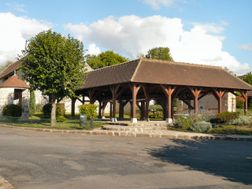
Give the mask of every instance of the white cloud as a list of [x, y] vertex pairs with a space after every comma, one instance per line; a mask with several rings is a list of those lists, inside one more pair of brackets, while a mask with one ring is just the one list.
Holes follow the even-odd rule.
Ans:
[[158, 9], [163, 6], [166, 7], [168, 7], [172, 5], [173, 4], [173, 0], [143, 0], [144, 3], [150, 6], [154, 9]]
[[243, 44], [245, 45], [241, 45], [240, 48], [241, 49], [247, 51], [252, 51], [252, 44]]
[[251, 69], [248, 64], [242, 64], [233, 56], [229, 53], [223, 50], [223, 44], [224, 36], [219, 35], [222, 30], [216, 25], [210, 24], [209, 26], [206, 24], [194, 24], [191, 29], [187, 30], [184, 29], [182, 20], [178, 18], [171, 18], [159, 16], [142, 17], [134, 16], [125, 16], [120, 18], [108, 17], [94, 22], [89, 25], [82, 24], [66, 24], [65, 29], [73, 35], [83, 40], [84, 44], [94, 44], [100, 48], [105, 49], [110, 49], [132, 58], [136, 58], [139, 54], [146, 53], [150, 48], [162, 46], [170, 48], [173, 58], [177, 61], [188, 62], [213, 65], [225, 67], [236, 73], [242, 73], [247, 72]]
[[97, 45], [93, 43], [89, 45], [87, 50], [87, 54], [93, 55], [97, 55], [101, 53], [101, 52], [100, 48], [96, 46]]
[[19, 53], [20, 54], [22, 49], [24, 49], [26, 41], [38, 33], [45, 30], [49, 29], [51, 26], [50, 24], [45, 22], [32, 19], [24, 17], [18, 17], [11, 13], [0, 13], [0, 25], [2, 26], [0, 30], [0, 65], [1, 65], [7, 61], [11, 60], [15, 60], [15, 59]]

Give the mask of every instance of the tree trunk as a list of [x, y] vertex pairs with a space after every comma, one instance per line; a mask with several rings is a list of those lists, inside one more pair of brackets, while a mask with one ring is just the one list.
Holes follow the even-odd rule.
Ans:
[[51, 101], [52, 106], [51, 113], [51, 127], [57, 126], [56, 125], [56, 101], [57, 100], [53, 99]]

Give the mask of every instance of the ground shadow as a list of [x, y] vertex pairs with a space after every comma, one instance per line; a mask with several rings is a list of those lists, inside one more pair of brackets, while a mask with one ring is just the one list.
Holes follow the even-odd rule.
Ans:
[[167, 145], [162, 147], [158, 149], [149, 149], [149, 153], [153, 156], [163, 161], [177, 164], [190, 167], [189, 169], [201, 171], [214, 175], [225, 177], [228, 180], [235, 182], [239, 182], [245, 184], [252, 184], [252, 142], [240, 141], [196, 141], [174, 140], [175, 145]]

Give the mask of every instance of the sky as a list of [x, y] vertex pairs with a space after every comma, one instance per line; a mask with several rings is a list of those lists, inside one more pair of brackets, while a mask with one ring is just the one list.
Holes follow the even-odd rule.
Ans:
[[252, 71], [252, 26], [251, 22], [252, 18], [252, 0], [129, 0], [125, 1], [111, 0], [94, 0], [90, 1], [82, 0], [16, 0], [14, 1], [0, 0], [0, 65], [4, 65], [8, 61], [14, 61], [25, 47], [25, 45], [30, 38], [34, 37], [37, 33], [51, 29], [64, 35], [68, 34], [82, 41], [86, 50], [85, 52], [91, 54], [97, 54], [106, 50], [112, 50], [130, 59], [135, 59], [140, 55], [145, 53], [150, 49], [156, 47], [169, 47], [174, 61], [218, 66], [222, 66], [239, 75]]

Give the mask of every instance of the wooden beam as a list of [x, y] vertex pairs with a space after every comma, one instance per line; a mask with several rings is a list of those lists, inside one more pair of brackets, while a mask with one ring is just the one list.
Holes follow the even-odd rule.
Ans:
[[197, 88], [192, 88], [190, 89], [194, 97], [194, 112], [195, 114], [198, 113], [198, 104], [199, 96], [201, 92], [201, 90]]
[[166, 107], [168, 118], [167, 116], [168, 120], [169, 121], [170, 121], [169, 119], [172, 119], [172, 95], [175, 90], [175, 87], [163, 85], [161, 85], [161, 89], [162, 88], [165, 95], [167, 99]]
[[244, 114], [246, 114], [248, 110], [248, 98], [247, 91], [243, 91], [242, 90], [241, 95], [244, 100]]
[[110, 88], [112, 95], [112, 121], [116, 121], [116, 104], [117, 96], [119, 95], [117, 95], [120, 85], [114, 85], [110, 87]]
[[140, 88], [140, 86], [136, 84], [132, 84], [131, 91], [132, 89], [132, 107], [131, 105], [132, 111], [131, 111], [132, 113], [131, 118], [133, 123], [136, 122], [137, 122], [136, 113], [136, 108], [137, 104], [136, 106], [137, 100], [137, 95]]
[[218, 90], [214, 90], [214, 93], [217, 99], [218, 103], [218, 113], [221, 113], [222, 111], [222, 101], [224, 94], [225, 96], [225, 91], [220, 89]]

